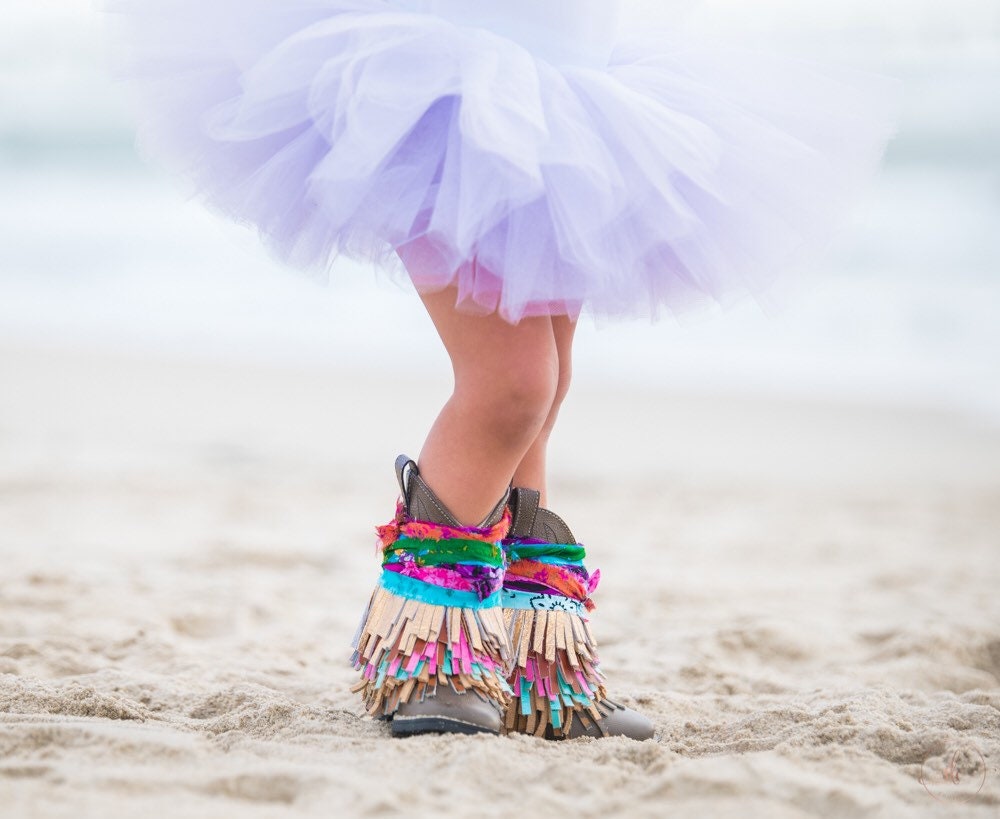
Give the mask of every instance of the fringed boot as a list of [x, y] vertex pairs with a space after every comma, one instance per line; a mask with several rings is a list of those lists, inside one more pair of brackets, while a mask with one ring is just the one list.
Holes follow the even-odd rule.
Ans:
[[511, 520], [506, 495], [478, 528], [462, 527], [419, 476], [416, 464], [404, 455], [395, 461], [401, 496], [394, 521], [377, 529], [384, 570], [353, 642], [353, 665], [363, 676], [353, 690], [360, 693], [370, 714], [389, 719], [394, 737], [426, 733], [501, 733], [503, 712], [511, 696], [505, 673], [509, 663], [509, 641], [501, 606], [501, 591], [505, 557], [501, 542], [508, 532]]
[[503, 590], [504, 617], [511, 637], [512, 669], [509, 680], [514, 695], [505, 717], [505, 730], [554, 739], [583, 737], [625, 736], [638, 740], [653, 738], [653, 726], [644, 716], [608, 699], [587, 614], [595, 607], [590, 597], [599, 582], [600, 573], [589, 574], [584, 566], [585, 551], [560, 517], [539, 506], [539, 492], [516, 487], [511, 493], [512, 526], [504, 545], [509, 559]]

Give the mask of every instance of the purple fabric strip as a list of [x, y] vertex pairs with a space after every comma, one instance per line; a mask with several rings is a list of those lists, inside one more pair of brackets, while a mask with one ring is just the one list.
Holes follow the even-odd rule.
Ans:
[[412, 561], [383, 564], [384, 570], [396, 573], [432, 585], [452, 590], [474, 592], [482, 599], [486, 599], [500, 590], [503, 585], [503, 569], [474, 565], [466, 565], [462, 564], [450, 567], [423, 567]]

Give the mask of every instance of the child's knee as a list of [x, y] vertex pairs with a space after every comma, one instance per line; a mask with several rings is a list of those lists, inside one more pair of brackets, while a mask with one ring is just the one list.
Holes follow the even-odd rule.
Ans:
[[472, 404], [481, 416], [488, 434], [499, 444], [521, 449], [531, 444], [543, 427], [554, 405], [559, 387], [558, 362], [545, 356], [534, 356], [529, 360], [515, 360], [494, 368], [486, 380], [487, 387], [476, 390], [476, 396], [465, 395], [466, 405]]
[[501, 413], [505, 420], [499, 422], [503, 428], [508, 428], [511, 437], [519, 437], [523, 435], [528, 442], [533, 441], [548, 419], [556, 400], [558, 388], [558, 374], [557, 367], [543, 364], [536, 367], [527, 368], [518, 372], [509, 374], [509, 378], [501, 380], [502, 390]]

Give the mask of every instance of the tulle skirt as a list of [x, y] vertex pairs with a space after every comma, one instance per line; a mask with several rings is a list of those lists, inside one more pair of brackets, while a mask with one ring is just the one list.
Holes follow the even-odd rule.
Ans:
[[339, 254], [407, 273], [422, 291], [457, 285], [459, 304], [516, 322], [524, 316], [591, 313], [597, 316], [653, 315], [763, 291], [777, 274], [821, 247], [875, 168], [891, 134], [893, 85], [879, 78], [760, 54], [715, 50], [663, 33], [618, 28], [614, 0], [575, 0], [570, 4], [547, 0], [238, 0], [110, 0], [123, 22], [128, 55], [123, 68], [138, 91], [141, 151], [190, 181], [194, 192], [226, 216], [255, 228], [272, 252], [296, 267], [325, 274]]

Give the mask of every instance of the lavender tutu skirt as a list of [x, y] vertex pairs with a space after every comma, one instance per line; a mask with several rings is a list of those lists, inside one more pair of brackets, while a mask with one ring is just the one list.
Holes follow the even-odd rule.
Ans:
[[460, 304], [515, 320], [541, 314], [650, 315], [762, 291], [776, 274], [825, 242], [857, 190], [873, 175], [892, 129], [892, 84], [877, 78], [757, 54], [717, 51], [677, 37], [617, 26], [615, 0], [395, 0], [110, 0], [124, 27], [127, 74], [138, 90], [141, 148], [145, 154], [188, 180], [199, 197], [230, 218], [254, 227], [276, 255], [296, 267], [325, 273], [340, 253], [401, 272], [404, 266], [421, 291], [457, 284]]

